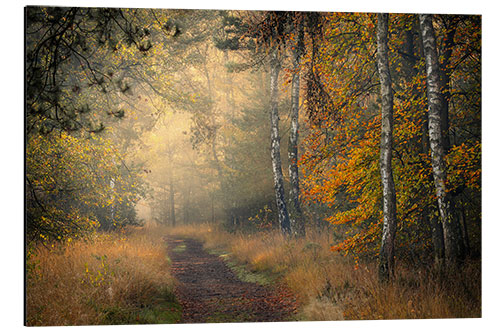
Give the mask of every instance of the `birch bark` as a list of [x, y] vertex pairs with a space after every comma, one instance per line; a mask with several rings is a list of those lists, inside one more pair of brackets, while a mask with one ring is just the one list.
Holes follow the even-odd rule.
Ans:
[[446, 186], [447, 177], [445, 163], [445, 144], [442, 131], [443, 125], [443, 110], [442, 81], [441, 81], [436, 42], [432, 19], [432, 15], [419, 15], [420, 26], [421, 30], [426, 65], [427, 85], [429, 138], [431, 153], [431, 158], [435, 187], [443, 233], [445, 252], [445, 263], [448, 269], [458, 263], [463, 257], [463, 244], [460, 232], [460, 226], [457, 219], [454, 215], [450, 195]]
[[392, 153], [393, 111], [393, 99], [391, 75], [389, 70], [388, 49], [388, 14], [382, 13], [378, 15], [377, 40], [377, 61], [380, 80], [382, 105], [381, 110], [381, 134], [380, 165], [381, 179], [383, 191], [383, 225], [382, 238], [379, 256], [379, 280], [384, 281], [389, 280], [394, 272], [394, 246], [397, 220], [396, 217], [396, 193], [392, 170]]
[[299, 107], [300, 85], [300, 69], [299, 64], [303, 49], [303, 29], [301, 25], [297, 33], [296, 42], [292, 51], [292, 62], [293, 66], [291, 100], [291, 124], [289, 138], [288, 156], [289, 160], [290, 192], [291, 220], [291, 231], [293, 235], [301, 237], [305, 235], [305, 230], [304, 221], [300, 199], [300, 193], [298, 167], [298, 149], [299, 127]]
[[278, 217], [280, 229], [283, 234], [288, 235], [291, 233], [290, 226], [290, 221], [284, 194], [284, 183], [282, 169], [280, 150], [279, 122], [278, 105], [278, 78], [280, 66], [277, 56], [277, 51], [273, 50], [271, 55], [270, 64], [270, 103], [271, 108], [270, 112], [271, 130], [271, 154], [273, 173], [275, 192], [278, 213]]

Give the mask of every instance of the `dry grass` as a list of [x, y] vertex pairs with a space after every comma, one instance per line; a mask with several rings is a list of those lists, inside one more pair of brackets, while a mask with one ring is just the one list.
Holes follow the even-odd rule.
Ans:
[[229, 233], [216, 226], [204, 225], [183, 226], [168, 230], [172, 234], [200, 239], [210, 249], [219, 248], [230, 252], [235, 260], [247, 264], [251, 270], [266, 272], [279, 276], [297, 296], [302, 305], [302, 318], [306, 320], [371, 319], [416, 318], [438, 318], [481, 317], [480, 262], [468, 262], [460, 273], [444, 279], [437, 278], [429, 271], [417, 271], [399, 265], [393, 282], [382, 285], [378, 282], [375, 263], [360, 264], [356, 267], [351, 260], [330, 251], [330, 239], [324, 234], [314, 234], [302, 239], [287, 240], [277, 232], [264, 232], [248, 235], [237, 233]]
[[46, 247], [42, 246], [32, 249], [32, 254], [28, 260], [27, 297], [27, 322], [28, 326], [85, 325], [130, 322], [132, 317], [142, 320], [137, 313], [140, 309], [151, 305], [152, 300], [165, 301], [169, 296], [174, 281], [168, 273], [168, 259], [166, 255], [164, 241], [160, 238], [164, 234], [163, 230], [149, 230], [142, 228], [135, 228], [121, 234], [101, 234], [88, 241], [75, 241], [62, 245]]

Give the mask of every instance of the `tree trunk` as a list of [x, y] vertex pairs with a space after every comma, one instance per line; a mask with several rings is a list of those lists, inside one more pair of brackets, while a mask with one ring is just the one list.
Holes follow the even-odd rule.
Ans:
[[296, 44], [292, 54], [293, 69], [292, 80], [291, 103], [291, 125], [289, 137], [289, 145], [288, 150], [290, 185], [290, 198], [291, 216], [290, 220], [291, 226], [291, 231], [293, 235], [302, 237], [305, 236], [305, 232], [304, 219], [300, 199], [299, 177], [298, 170], [298, 147], [299, 125], [299, 107], [300, 85], [300, 67], [299, 65], [303, 47], [303, 30], [301, 25], [297, 33]]
[[433, 28], [431, 15], [419, 15], [426, 65], [427, 81], [428, 115], [429, 121], [429, 137], [431, 152], [431, 159], [436, 193], [443, 232], [444, 243], [445, 247], [445, 263], [448, 269], [456, 265], [463, 257], [463, 242], [461, 238], [460, 227], [456, 217], [454, 215], [449, 193], [446, 187], [446, 182], [447, 178], [445, 166], [445, 153], [442, 129], [443, 103], [442, 89], [434, 30]]
[[184, 205], [183, 224], [186, 225], [190, 222], [190, 200], [191, 188], [189, 185], [186, 193], [185, 191]]
[[211, 198], [211, 220], [212, 224], [215, 223], [215, 217], [214, 200], [214, 192], [212, 191], [210, 196]]
[[461, 228], [463, 239], [464, 245], [464, 257], [469, 256], [470, 254], [470, 244], [468, 231], [467, 224], [467, 220], [465, 208], [465, 207], [462, 201], [460, 204], [460, 214]]
[[377, 61], [381, 87], [382, 108], [381, 109], [382, 118], [381, 125], [381, 144], [380, 167], [381, 177], [383, 192], [383, 223], [382, 240], [379, 257], [379, 280], [386, 281], [394, 274], [394, 246], [397, 220], [396, 217], [396, 193], [392, 170], [392, 153], [393, 111], [393, 98], [391, 76], [390, 76], [388, 56], [388, 14], [378, 14], [377, 43]]
[[174, 191], [173, 176], [171, 172], [170, 174], [170, 221], [172, 226], [175, 227], [176, 223], [175, 214], [175, 210]]
[[271, 154], [273, 173], [275, 192], [278, 214], [278, 220], [281, 232], [286, 235], [290, 235], [290, 221], [284, 194], [284, 185], [281, 161], [280, 150], [279, 122], [278, 105], [278, 77], [280, 66], [277, 56], [277, 52], [275, 49], [271, 55], [270, 66], [270, 96], [271, 108], [270, 112], [271, 130]]
[[[430, 225], [433, 245], [434, 265], [437, 270], [442, 272], [444, 268], [444, 259], [445, 255], [444, 250], [444, 242], [442, 225], [439, 219], [436, 218], [435, 213], [437, 208], [434, 204], [430, 210], [429, 207], [424, 207], [422, 211], [422, 220], [425, 225]], [[428, 117], [425, 113], [422, 120], [422, 153], [427, 156], [429, 153], [430, 147], [428, 131]]]
[[223, 210], [225, 217], [225, 223], [230, 226], [233, 225], [233, 217], [229, 205], [227, 201], [228, 199], [225, 194], [225, 192], [227, 189], [226, 182], [224, 181], [223, 172], [220, 161], [217, 154], [215, 137], [214, 136], [211, 146], [212, 157], [215, 164], [221, 190], [223, 194], [222, 200]]
[[[435, 212], [434, 206], [430, 210], [428, 206], [423, 206], [421, 214], [421, 221], [422, 225], [430, 227], [433, 245], [434, 263], [437, 268], [441, 267], [444, 260], [444, 244], [442, 227], [439, 221], [433, 213]], [[423, 56], [423, 54], [415, 55], [415, 43], [419, 42], [419, 49], [423, 50], [423, 45], [421, 39], [417, 40], [414, 39], [413, 27], [412, 30], [406, 30], [405, 33], [404, 53], [406, 79], [410, 81], [419, 73], [415, 66], [418, 59]], [[427, 114], [423, 114], [421, 120], [421, 151], [424, 155], [428, 155], [430, 149], [429, 145], [428, 126], [428, 118]], [[414, 88], [412, 92], [411, 98], [419, 98], [420, 94], [419, 90]], [[418, 28], [418, 16], [414, 15], [415, 22]]]
[[454, 38], [456, 31], [456, 27], [453, 21], [450, 21], [449, 24], [445, 25], [446, 31], [444, 42], [444, 48], [442, 56], [443, 61], [442, 66], [443, 70], [440, 71], [442, 86], [442, 98], [443, 106], [441, 111], [442, 115], [441, 129], [443, 137], [443, 148], [446, 154], [450, 148], [451, 142], [449, 132], [449, 102], [451, 98], [450, 83], [451, 78], [450, 65], [454, 42]]
[[440, 221], [435, 215], [431, 215], [430, 220], [432, 232], [432, 237], [434, 252], [434, 265], [437, 270], [441, 272], [443, 271], [444, 267], [445, 250], [444, 243], [443, 230], [442, 225]]
[[[230, 111], [231, 118], [235, 118], [235, 108], [236, 110], [234, 99], [234, 87], [232, 77], [232, 73], [231, 75], [230, 71], [225, 71], [225, 78], [227, 86], [225, 90], [225, 99]], [[224, 64], [227, 64], [229, 60], [228, 55], [228, 51], [224, 49], [223, 54]]]

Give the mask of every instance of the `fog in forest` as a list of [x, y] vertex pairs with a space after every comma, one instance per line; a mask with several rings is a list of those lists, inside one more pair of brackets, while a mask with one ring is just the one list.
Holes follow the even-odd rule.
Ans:
[[[232, 50], [230, 43], [238, 42], [237, 30], [241, 28], [241, 17], [249, 14], [234, 12], [174, 10], [126, 10], [122, 13], [133, 31], [103, 30], [92, 21], [92, 15], [115, 15], [90, 9], [76, 13], [90, 31], [82, 29], [80, 40], [71, 42], [88, 52], [89, 56], [76, 52], [66, 56], [62, 54], [56, 72], [61, 81], [50, 83], [60, 96], [47, 96], [47, 103], [53, 102], [52, 98], [59, 98], [49, 117], [38, 117], [37, 110], [28, 114], [28, 132], [57, 132], [61, 127], [87, 142], [96, 137], [112, 147], [118, 156], [111, 158], [109, 167], [115, 167], [140, 184], [140, 198], [129, 203], [135, 205], [138, 215], [134, 222], [169, 224], [220, 221], [229, 215], [234, 221], [242, 221], [254, 216], [265, 207], [273, 208], [273, 182], [270, 155], [269, 108], [269, 72], [264, 63], [265, 53], [250, 57], [248, 49]], [[63, 15], [67, 9], [48, 11], [38, 7], [29, 10], [28, 15], [33, 15], [33, 35], [28, 35], [28, 48], [48, 46], [35, 44], [42, 31], [35, 31], [44, 15]], [[281, 76], [280, 81], [280, 114], [283, 119], [281, 135], [287, 136], [289, 112], [287, 106], [290, 87], [284, 83], [288, 78]], [[128, 196], [117, 187], [113, 187], [116, 197]], [[287, 140], [282, 140], [282, 155], [286, 158]], [[66, 52], [71, 53], [75, 45], [64, 45]], [[282, 54], [283, 61], [287, 61], [287, 54]]]
[[[303, 316], [312, 320], [463, 317], [480, 316], [481, 206], [481, 16], [313, 12], [39, 7], [26, 7], [26, 92], [25, 121], [26, 144], [25, 221], [29, 283], [33, 295], [45, 295], [41, 268], [49, 266], [52, 248], [72, 248], [97, 258], [95, 271], [80, 261], [81, 272], [67, 278], [67, 282], [77, 275], [81, 284], [117, 298], [108, 264], [127, 263], [138, 272], [136, 260], [144, 253], [160, 253], [150, 264], [149, 277], [162, 275], [166, 250], [176, 265], [182, 263], [181, 252], [195, 256], [198, 243], [233, 252], [230, 256], [258, 271], [281, 277], [302, 303]], [[148, 302], [136, 299], [126, 317], [107, 299], [92, 302], [109, 306], [84, 323], [150, 322], [148, 315], [134, 315]], [[44, 310], [42, 297], [28, 300], [31, 325], [80, 323], [79, 317], [60, 322]], [[113, 251], [127, 247], [142, 254], [125, 258]], [[387, 281], [399, 281], [401, 290], [388, 295]], [[439, 290], [438, 305], [419, 308]], [[191, 314], [168, 321], [196, 320], [198, 313]], [[465, 290], [455, 303], [451, 295], [453, 290]], [[295, 301], [289, 302], [284, 313], [296, 311]], [[408, 300], [396, 300], [395, 294], [411, 295]], [[178, 283], [172, 280], [158, 282], [158, 287]], [[372, 308], [374, 298], [388, 301]], [[424, 291], [426, 278], [436, 283]], [[85, 255], [75, 254], [73, 264]], [[265, 320], [292, 318], [276, 316]]]

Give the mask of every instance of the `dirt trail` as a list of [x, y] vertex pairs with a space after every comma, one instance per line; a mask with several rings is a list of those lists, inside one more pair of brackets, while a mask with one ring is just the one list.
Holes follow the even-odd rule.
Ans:
[[293, 320], [292, 316], [296, 310], [296, 303], [289, 291], [282, 287], [269, 287], [242, 281], [226, 265], [223, 259], [216, 255], [210, 254], [204, 250], [201, 243], [193, 239], [187, 239], [167, 238], [172, 273], [179, 282], [175, 292], [177, 298], [183, 309], [182, 323], [222, 322], [264, 322]]

